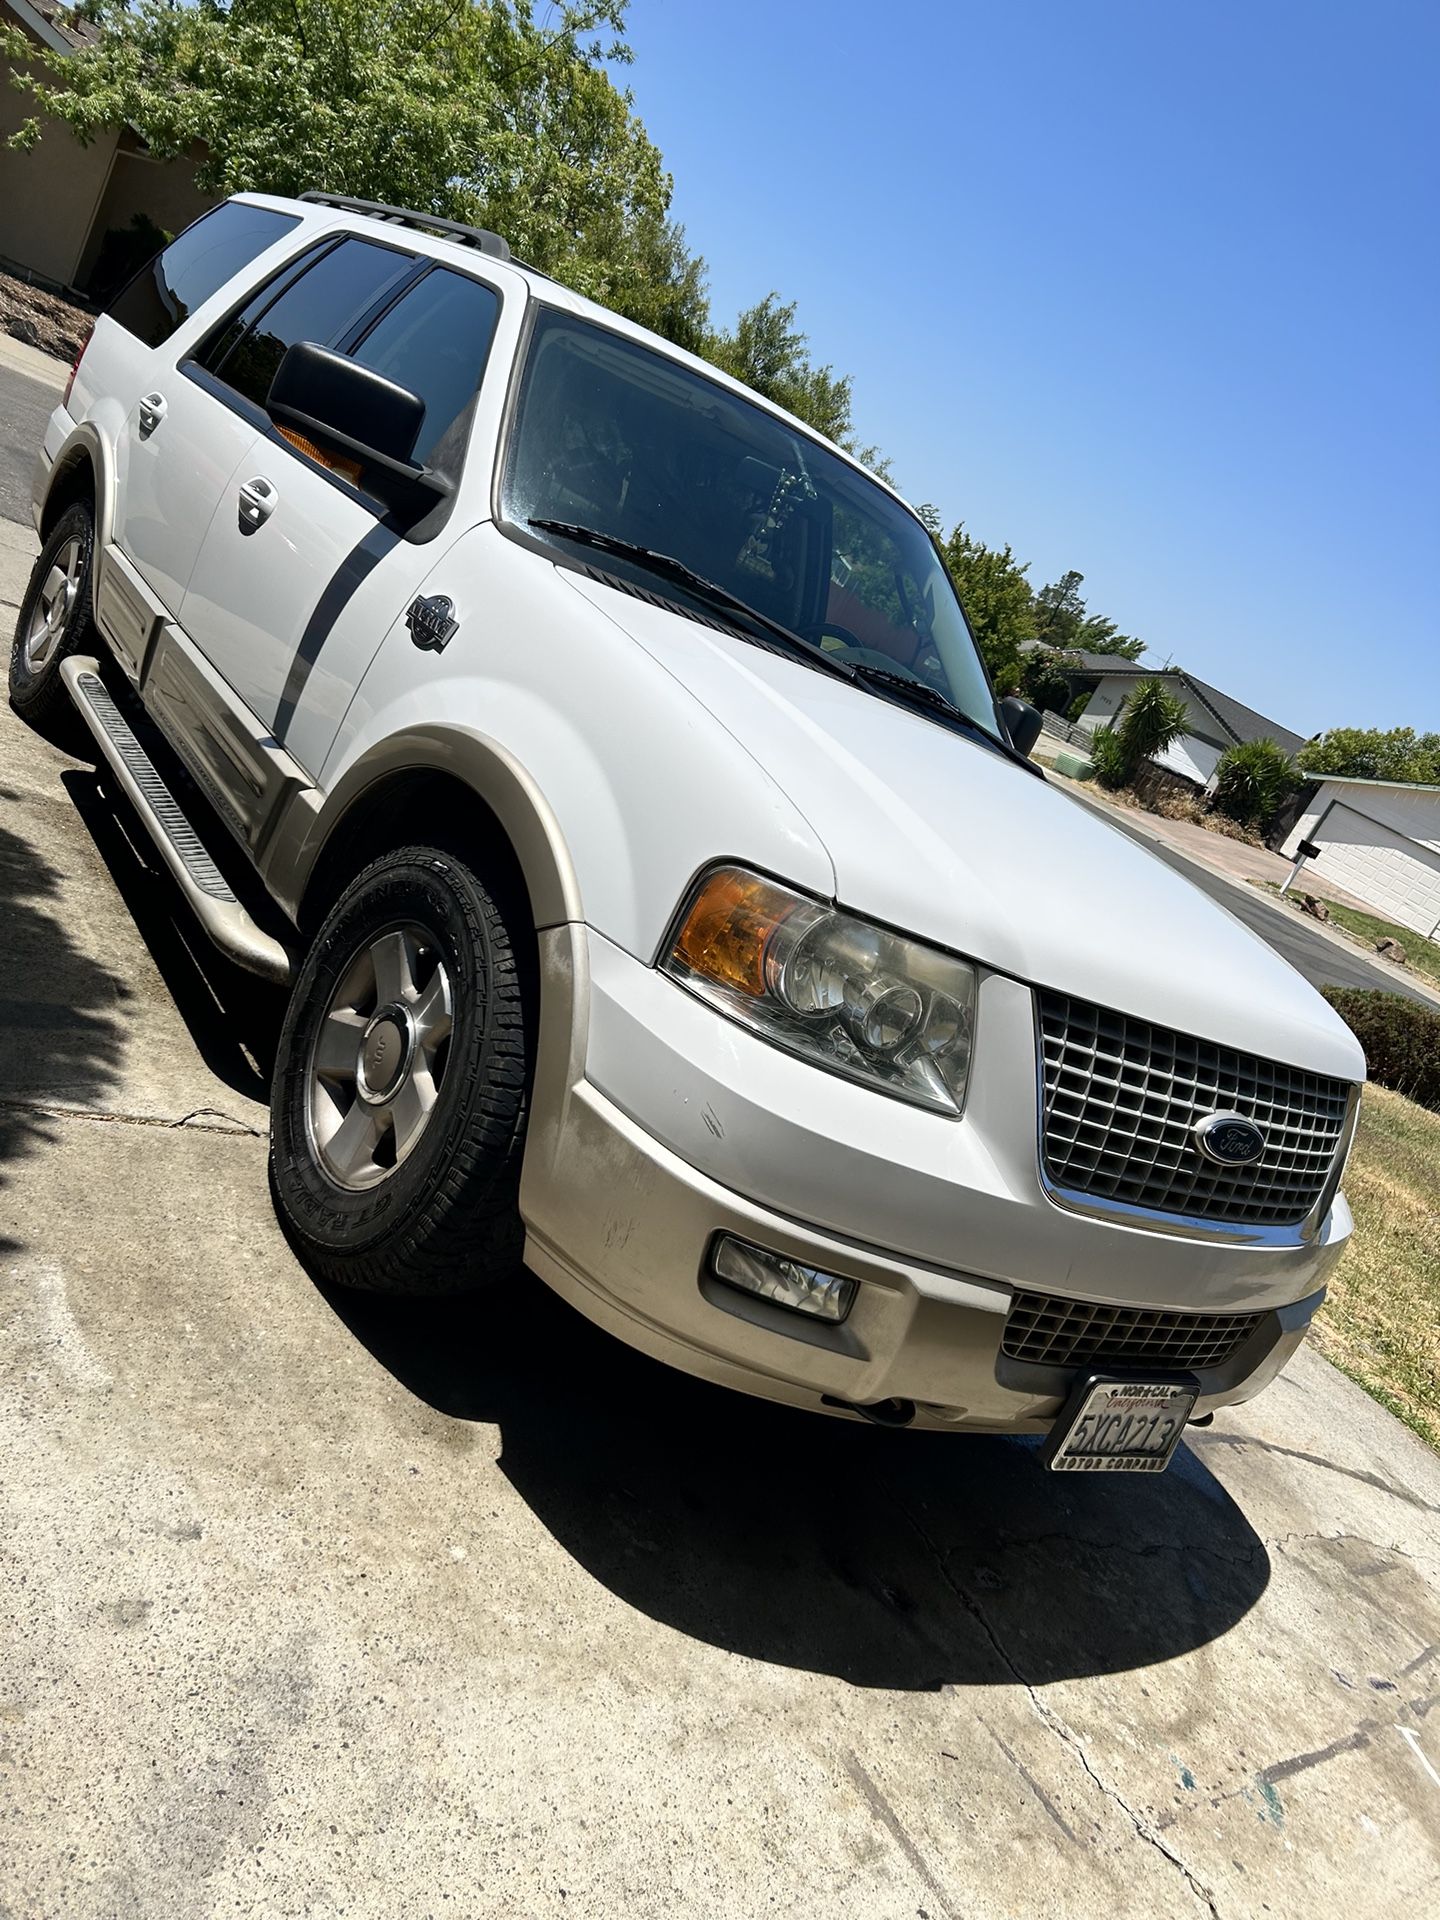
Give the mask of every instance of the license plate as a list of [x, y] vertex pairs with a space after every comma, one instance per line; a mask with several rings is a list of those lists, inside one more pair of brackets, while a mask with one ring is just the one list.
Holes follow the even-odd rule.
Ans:
[[1075, 1389], [1056, 1422], [1042, 1456], [1043, 1464], [1051, 1471], [1162, 1472], [1167, 1466], [1198, 1397], [1198, 1381], [1184, 1377], [1167, 1381], [1109, 1378], [1091, 1375]]

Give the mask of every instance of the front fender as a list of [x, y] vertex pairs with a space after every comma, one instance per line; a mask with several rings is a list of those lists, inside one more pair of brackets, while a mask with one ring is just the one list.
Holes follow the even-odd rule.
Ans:
[[310, 787], [298, 792], [272, 837], [264, 862], [266, 884], [292, 918], [298, 918], [301, 900], [324, 851], [357, 804], [381, 784], [401, 774], [444, 773], [465, 785], [493, 812], [509, 840], [524, 876], [538, 929], [584, 918], [578, 880], [556, 817], [539, 786], [511, 752], [479, 730], [464, 725], [424, 724], [409, 726], [379, 739], [350, 763], [326, 793]]

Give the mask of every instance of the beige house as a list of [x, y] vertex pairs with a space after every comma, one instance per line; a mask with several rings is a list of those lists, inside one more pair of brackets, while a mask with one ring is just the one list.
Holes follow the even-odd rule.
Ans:
[[[94, 275], [107, 233], [124, 231], [138, 212], [167, 232], [179, 231], [214, 201], [194, 187], [194, 158], [158, 162], [131, 128], [107, 133], [83, 147], [61, 123], [46, 122], [40, 143], [31, 153], [15, 153], [2, 143], [32, 116], [33, 104], [27, 95], [6, 84], [0, 86], [0, 267], [59, 286], [86, 291]], [[73, 54], [93, 37], [94, 29], [70, 19], [55, 0], [0, 0], [0, 24], [20, 27], [32, 43], [63, 55]]]

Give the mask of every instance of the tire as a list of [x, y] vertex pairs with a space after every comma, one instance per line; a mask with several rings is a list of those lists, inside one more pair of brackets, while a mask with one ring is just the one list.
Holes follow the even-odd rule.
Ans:
[[277, 1207], [296, 1247], [318, 1278], [347, 1287], [401, 1294], [447, 1294], [492, 1286], [517, 1274], [524, 1242], [517, 1197], [533, 1055], [527, 993], [517, 946], [523, 928], [460, 857], [433, 847], [411, 846], [383, 855], [359, 875], [328, 914], [300, 971], [280, 1035], [272, 1098], [271, 1177]]
[[11, 653], [8, 684], [11, 702], [17, 713], [35, 727], [51, 727], [74, 711], [60, 673], [62, 662], [77, 652], [98, 651], [99, 643], [93, 619], [92, 588], [95, 526], [90, 505], [75, 501], [58, 518], [34, 566], [19, 613]]

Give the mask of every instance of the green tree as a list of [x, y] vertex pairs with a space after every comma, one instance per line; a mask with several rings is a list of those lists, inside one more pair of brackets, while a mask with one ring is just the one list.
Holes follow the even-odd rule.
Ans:
[[1417, 734], [1412, 727], [1398, 727], [1390, 730], [1343, 728], [1333, 729], [1301, 747], [1295, 764], [1308, 775], [1324, 774], [1422, 784], [1440, 784], [1440, 732]]
[[1021, 643], [1036, 636], [1032, 590], [1026, 577], [1027, 565], [1016, 560], [1009, 545], [994, 549], [968, 535], [960, 522], [941, 549], [990, 675], [1001, 695], [1021, 689], [1024, 659], [1020, 652]]
[[1077, 571], [1070, 570], [1060, 580], [1046, 585], [1035, 594], [1036, 635], [1045, 645], [1058, 649], [1074, 649], [1116, 655], [1132, 661], [1140, 659], [1146, 648], [1143, 641], [1120, 633], [1115, 622], [1089, 612], [1079, 590], [1085, 576]]
[[1262, 828], [1268, 827], [1283, 802], [1294, 792], [1299, 782], [1290, 758], [1279, 745], [1267, 738], [1233, 745], [1223, 753], [1217, 765], [1212, 805], [1216, 810], [1235, 820]]
[[[851, 377], [835, 375], [831, 366], [814, 366], [808, 357], [808, 337], [796, 327], [796, 302], [784, 303], [774, 291], [740, 314], [732, 330], [711, 333], [702, 350], [714, 364], [837, 443], [848, 444], [851, 433]], [[868, 465], [876, 465], [875, 449], [864, 449]]]
[[1034, 649], [1023, 657], [1021, 671], [1021, 690], [1029, 703], [1040, 709], [1064, 714], [1073, 702], [1070, 678], [1063, 670], [1055, 653], [1047, 649]]
[[2, 50], [35, 63], [21, 82], [36, 110], [11, 141], [30, 149], [42, 138], [42, 116], [53, 116], [84, 142], [115, 126], [132, 125], [159, 159], [199, 151], [196, 181], [206, 192], [326, 190], [400, 204], [495, 228], [527, 260], [570, 285], [695, 345], [705, 327], [704, 271], [668, 218], [671, 184], [659, 154], [606, 65], [625, 63], [625, 0], [585, 0], [545, 9], [541, 25], [532, 0], [262, 0], [87, 0], [84, 12], [101, 30], [95, 45], [52, 56], [6, 32]]

